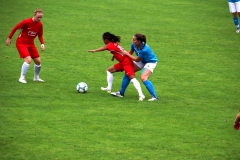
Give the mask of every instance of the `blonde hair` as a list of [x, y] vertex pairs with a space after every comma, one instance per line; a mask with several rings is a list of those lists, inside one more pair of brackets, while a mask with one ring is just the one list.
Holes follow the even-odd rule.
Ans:
[[35, 12], [34, 10], [34, 15], [36, 15], [38, 13], [43, 13], [41, 9], [40, 8], [36, 8]]

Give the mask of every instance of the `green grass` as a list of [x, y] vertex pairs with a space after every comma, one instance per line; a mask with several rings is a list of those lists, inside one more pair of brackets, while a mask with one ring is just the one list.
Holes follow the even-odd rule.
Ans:
[[[238, 46], [240, 42], [239, 34], [235, 34], [235, 29], [227, 2], [214, 1], [206, 1], [168, 0], [162, 1], [150, 0], [146, 1], [124, 0], [120, 1], [76, 0], [69, 2], [61, 0], [55, 1], [42, 0], [38, 1], [15, 1], [11, 0], [2, 2], [0, 6], [0, 35], [1, 39], [0, 70], [0, 159], [7, 160], [14, 159], [21, 160], [53, 159], [132, 160], [152, 160], [156, 159], [179, 160], [208, 160], [212, 159], [235, 160], [240, 159], [239, 132], [233, 129], [233, 122], [239, 108], [240, 50]], [[106, 85], [106, 69], [114, 63], [110, 61], [111, 56], [108, 52], [94, 53], [88, 53], [87, 49], [94, 49], [104, 45], [100, 37], [104, 31], [109, 31], [121, 36], [122, 40], [121, 44], [127, 51], [130, 46], [132, 35], [138, 32], [146, 34], [148, 43], [157, 55], [159, 59], [159, 63], [150, 79], [153, 83], [160, 100], [156, 102], [138, 102], [137, 93], [133, 86], [129, 85], [124, 98], [116, 98], [101, 91], [100, 87]], [[32, 81], [33, 75], [33, 63], [31, 64], [26, 77], [28, 81], [27, 85], [18, 83], [21, 66], [23, 62], [19, 57], [14, 43], [19, 31], [14, 34], [12, 46], [6, 48], [5, 41], [13, 26], [23, 19], [31, 16], [37, 6], [43, 10], [44, 37], [46, 50], [41, 53], [42, 66], [41, 77], [47, 82], [38, 84]], [[75, 88], [79, 81], [85, 81], [89, 87], [88, 94], [78, 94]], [[117, 91], [120, 86], [123, 73], [114, 73], [113, 91]], [[151, 97], [141, 82], [142, 89], [147, 98]], [[40, 49], [39, 41], [36, 37], [36, 45]]]

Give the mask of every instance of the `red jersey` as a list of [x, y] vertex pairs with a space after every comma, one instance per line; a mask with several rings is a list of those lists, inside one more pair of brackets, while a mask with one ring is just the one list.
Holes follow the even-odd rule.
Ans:
[[129, 76], [133, 75], [134, 76], [135, 76], [134, 67], [134, 66], [133, 62], [131, 58], [122, 54], [121, 52], [125, 50], [117, 43], [109, 42], [106, 46], [107, 49], [113, 54], [114, 58], [118, 60], [120, 62], [116, 64], [115, 63], [114, 68], [118, 71], [122, 71], [124, 70], [126, 75]]
[[16, 43], [25, 44], [34, 44], [34, 40], [37, 35], [41, 44], [44, 44], [43, 37], [43, 26], [41, 22], [34, 22], [32, 18], [27, 18], [29, 19], [26, 19], [17, 24], [12, 30], [8, 37], [9, 38], [11, 39], [14, 34], [15, 33], [17, 29], [21, 30], [16, 42]]
[[121, 55], [121, 51], [125, 50], [117, 43], [111, 42], [109, 42], [106, 46], [107, 49], [112, 53], [116, 60], [120, 61], [118, 62], [122, 62], [122, 61], [125, 56], [122, 54]]

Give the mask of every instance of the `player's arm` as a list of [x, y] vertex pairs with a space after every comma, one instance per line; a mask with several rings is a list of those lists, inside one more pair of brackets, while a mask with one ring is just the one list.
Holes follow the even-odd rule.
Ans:
[[130, 54], [132, 55], [134, 52], [134, 50], [130, 50], [129, 53]]
[[17, 29], [21, 29], [24, 24], [24, 21], [22, 21], [16, 25], [11, 31], [6, 41], [6, 45], [10, 46], [9, 45], [11, 44], [11, 40], [13, 36]]
[[108, 49], [106, 48], [108, 47], [104, 46], [102, 47], [101, 47], [97, 49], [92, 50], [88, 50], [88, 52], [98, 52], [103, 51]]
[[41, 26], [40, 32], [38, 34], [38, 38], [41, 44], [41, 50], [44, 51], [45, 49], [43, 37], [43, 27]]
[[122, 51], [122, 54], [128, 56], [129, 57], [134, 61], [138, 62], [142, 60], [141, 58], [137, 57], [136, 57], [132, 55], [128, 52], [126, 51]]

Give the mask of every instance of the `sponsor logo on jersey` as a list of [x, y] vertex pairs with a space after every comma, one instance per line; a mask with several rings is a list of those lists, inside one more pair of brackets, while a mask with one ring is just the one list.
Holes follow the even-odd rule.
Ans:
[[28, 31], [28, 36], [36, 36], [37, 32], [32, 31]]

